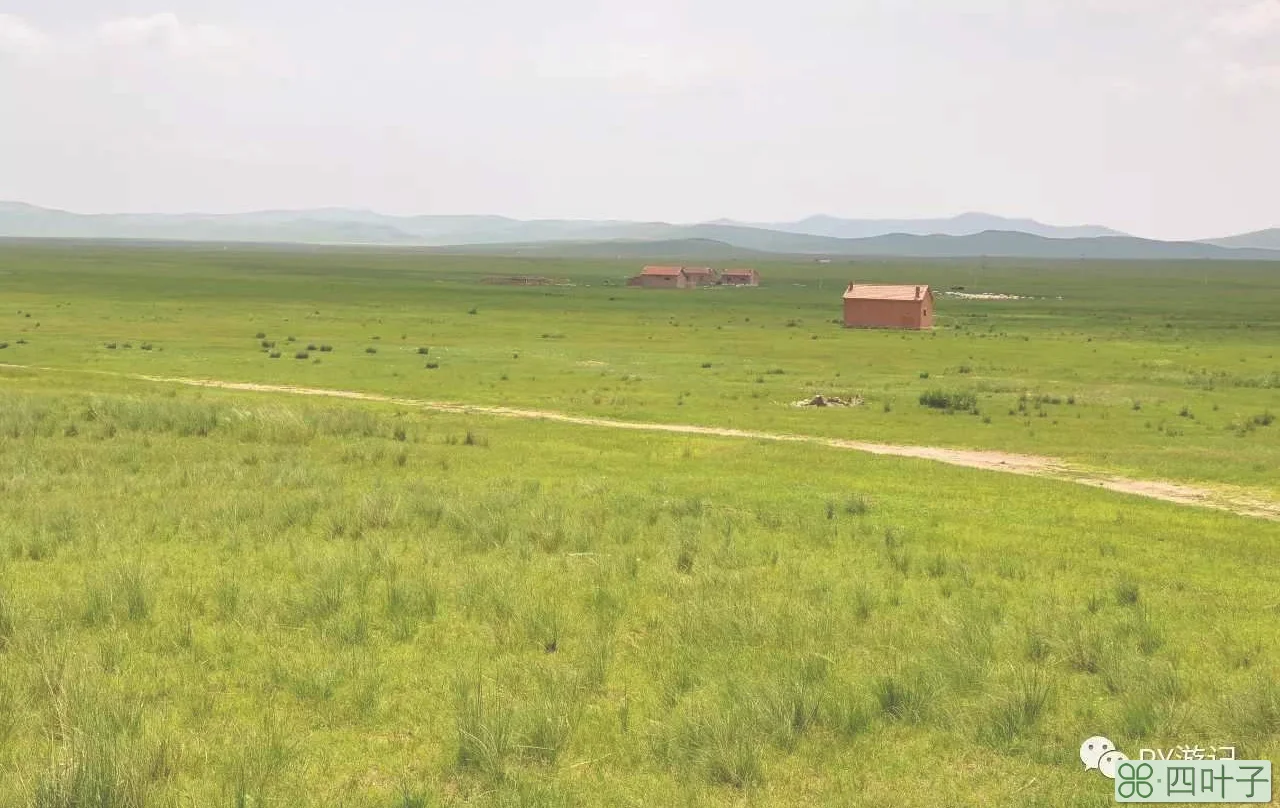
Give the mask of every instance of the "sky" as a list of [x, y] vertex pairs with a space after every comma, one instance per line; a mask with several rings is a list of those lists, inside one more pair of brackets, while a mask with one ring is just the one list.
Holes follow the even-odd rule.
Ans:
[[491, 213], [526, 218], [607, 218], [690, 222], [727, 218], [759, 222], [787, 221], [818, 213], [855, 218], [934, 217], [976, 210], [1061, 224], [1103, 224], [1146, 237], [1198, 239], [1280, 225], [1280, 0], [627, 0], [466, 0], [153, 0], [0, 0], [0, 198], [83, 212], [217, 212], [338, 206], [405, 214]]

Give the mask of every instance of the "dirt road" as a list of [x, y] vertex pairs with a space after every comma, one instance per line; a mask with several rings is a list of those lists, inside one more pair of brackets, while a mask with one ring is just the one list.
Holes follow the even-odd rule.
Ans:
[[[1205, 488], [1173, 482], [1131, 479], [1080, 469], [1054, 458], [983, 450], [967, 450], [938, 447], [885, 444], [810, 436], [691, 425], [637, 422], [566, 414], [550, 411], [429, 401], [353, 391], [178, 377], [165, 377], [95, 371], [65, 371], [103, 374], [135, 380], [228, 390], [337, 398], [386, 403], [439, 412], [541, 420], [585, 426], [653, 432], [704, 435], [731, 438], [812, 444], [882, 455], [917, 458], [970, 468], [1052, 478], [1178, 504], [1218, 509], [1245, 516], [1280, 521], [1280, 503], [1248, 492]], [[35, 367], [0, 363], [0, 367], [42, 371], [60, 371], [64, 369]]]

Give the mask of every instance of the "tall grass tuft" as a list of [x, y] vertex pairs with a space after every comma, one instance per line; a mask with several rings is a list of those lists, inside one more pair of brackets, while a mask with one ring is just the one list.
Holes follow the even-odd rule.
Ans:
[[1043, 716], [1049, 704], [1052, 691], [1052, 684], [1048, 673], [1042, 668], [1034, 667], [1018, 672], [1003, 695], [999, 697], [987, 714], [979, 730], [980, 739], [1000, 750], [1033, 730]]
[[522, 756], [544, 765], [554, 765], [562, 756], [568, 747], [577, 724], [580, 708], [579, 692], [571, 683], [557, 678], [550, 678], [543, 682], [540, 695], [524, 708], [520, 744]]
[[122, 752], [110, 744], [97, 740], [79, 739], [66, 749], [61, 759], [54, 762], [36, 782], [30, 803], [33, 808], [146, 808], [150, 801], [150, 786], [139, 773], [129, 768]]
[[124, 569], [119, 575], [116, 586], [126, 615], [129, 620], [137, 621], [144, 620], [151, 615], [152, 607], [152, 599], [149, 582], [143, 570], [138, 565]]
[[4, 589], [0, 588], [0, 653], [5, 652], [13, 642], [17, 623], [16, 611], [11, 599]]
[[484, 681], [480, 676], [464, 677], [455, 680], [455, 717], [458, 747], [456, 761], [459, 769], [475, 771], [491, 779], [500, 780], [505, 778], [508, 762], [516, 750], [516, 743], [512, 710], [497, 697], [486, 693]]
[[1118, 582], [1115, 589], [1116, 602], [1120, 605], [1125, 606], [1132, 606], [1138, 603], [1140, 596], [1140, 591], [1138, 583], [1127, 576]]
[[883, 716], [889, 720], [910, 723], [920, 723], [927, 717], [934, 695], [933, 688], [922, 676], [886, 675], [877, 678], [872, 687], [872, 694]]

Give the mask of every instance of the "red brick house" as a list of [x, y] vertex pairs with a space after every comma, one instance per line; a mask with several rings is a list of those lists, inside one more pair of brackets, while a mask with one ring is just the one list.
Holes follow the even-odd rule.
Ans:
[[640, 274], [628, 280], [628, 285], [650, 288], [689, 288], [691, 285], [683, 267], [657, 266], [646, 266]]
[[716, 270], [710, 267], [683, 267], [684, 272], [689, 281], [689, 286], [702, 286], [713, 285], [719, 282]]
[[724, 285], [759, 286], [759, 274], [757, 270], [753, 269], [727, 269], [720, 273], [720, 283]]
[[929, 285], [863, 285], [850, 283], [843, 296], [845, 327], [920, 329], [932, 329], [934, 316], [934, 300]]

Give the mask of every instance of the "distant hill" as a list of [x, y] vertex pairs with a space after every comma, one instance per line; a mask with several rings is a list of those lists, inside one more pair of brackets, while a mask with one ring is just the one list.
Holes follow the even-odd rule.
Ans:
[[936, 220], [849, 220], [819, 215], [795, 223], [751, 225], [726, 220], [696, 224], [602, 220], [522, 220], [486, 215], [430, 216], [393, 216], [353, 209], [271, 210], [240, 214], [81, 214], [11, 202], [0, 202], [0, 237], [104, 239], [328, 245], [371, 245], [447, 248], [451, 251], [603, 257], [749, 257], [755, 255], [972, 257], [977, 256], [1076, 259], [1241, 259], [1280, 260], [1280, 229], [1206, 242], [1166, 242], [1129, 237], [1103, 227], [1056, 227], [1025, 219], [1008, 219], [977, 213]]
[[869, 219], [865, 220], [845, 219], [823, 215], [813, 216], [794, 222], [751, 224], [722, 220], [717, 224], [733, 224], [794, 233], [843, 238], [867, 238], [884, 235], [900, 234], [917, 235], [974, 235], [988, 231], [1013, 231], [1050, 238], [1083, 238], [1128, 235], [1109, 228], [1091, 225], [1075, 226], [1059, 226], [1049, 225], [1030, 219], [1015, 219], [975, 212], [969, 212], [954, 217], [938, 219]]
[[1218, 246], [1234, 248], [1247, 248], [1280, 250], [1280, 228], [1272, 228], [1220, 239], [1215, 239], [1207, 242]]
[[742, 260], [777, 258], [778, 255], [739, 247], [720, 241], [709, 239], [689, 238], [651, 241], [619, 240], [576, 242], [546, 242], [519, 244], [492, 244], [464, 245], [426, 248], [431, 251], [455, 254], [477, 254], [511, 256], [534, 256], [564, 258], [625, 259], [648, 260], [675, 259]]
[[522, 254], [537, 254], [550, 256], [631, 257], [653, 258], [683, 256], [688, 245], [697, 245], [696, 255], [710, 258], [757, 257], [780, 257], [784, 255], [837, 258], [906, 257], [930, 258], [993, 257], [1069, 260], [1247, 260], [1280, 261], [1280, 251], [1226, 248], [1197, 242], [1165, 242], [1126, 237], [1053, 239], [1021, 233], [993, 231], [967, 236], [921, 236], [900, 234], [861, 239], [836, 239], [757, 231], [766, 235], [748, 240], [753, 243], [772, 242], [772, 248], [757, 249], [734, 242], [743, 228], [720, 226], [693, 226], [690, 230], [699, 233], [715, 232], [720, 238], [690, 236], [681, 240], [574, 242], [547, 242], [530, 245], [487, 244], [435, 248], [440, 251], [510, 254], [518, 247]]
[[851, 240], [847, 254], [923, 257], [1021, 257], [1055, 259], [1148, 260], [1280, 260], [1280, 251], [1233, 249], [1197, 242], [1171, 242], [1143, 239], [1127, 236], [1113, 236], [1093, 238], [1048, 238], [1017, 232], [990, 231], [966, 236], [927, 236], [893, 235]]

